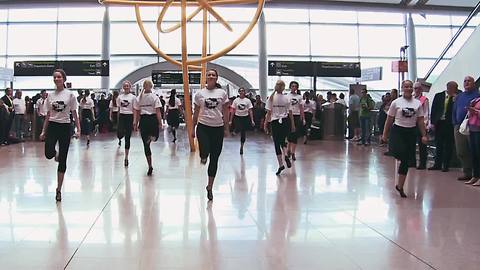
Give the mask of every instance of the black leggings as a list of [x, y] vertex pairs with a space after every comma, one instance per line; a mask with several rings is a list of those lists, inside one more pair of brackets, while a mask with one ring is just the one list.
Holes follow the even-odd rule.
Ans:
[[158, 120], [156, 114], [151, 114], [153, 115], [141, 115], [140, 120], [139, 126], [142, 140], [143, 142], [145, 155], [148, 156], [146, 157], [151, 156], [150, 142], [149, 142], [151, 137], [154, 137], [153, 140], [157, 140], [159, 136]]
[[305, 124], [306, 122], [305, 129], [308, 130], [311, 128], [311, 127], [313, 119], [313, 113], [307, 112], [304, 113], [305, 117]]
[[218, 164], [218, 160], [222, 150], [223, 145], [224, 133], [224, 127], [212, 127], [204, 125], [199, 123], [196, 129], [196, 135], [198, 140], [199, 146], [200, 158], [203, 159], [210, 157], [208, 168], [208, 177], [215, 177], [217, 172]]
[[238, 134], [239, 131], [241, 134], [241, 143], [245, 143], [246, 139], [246, 132], [251, 126], [250, 116], [234, 116], [234, 122], [235, 130]]
[[66, 168], [66, 163], [68, 151], [70, 143], [70, 123], [60, 123], [49, 121], [47, 131], [45, 142], [45, 155], [47, 159], [51, 159], [55, 157], [57, 153], [55, 149], [56, 144], [58, 140], [59, 147], [58, 160], [59, 163], [57, 171], [65, 174]]
[[289, 133], [290, 129], [290, 122], [289, 118], [285, 118], [281, 119], [281, 124], [279, 120], [275, 120], [271, 122], [272, 135], [274, 142], [276, 155], [280, 155], [282, 154], [281, 147], [285, 148], [287, 145], [285, 140]]
[[303, 122], [301, 119], [300, 115], [294, 115], [295, 129], [295, 131], [289, 133], [287, 138], [288, 142], [295, 144], [297, 144], [298, 140], [298, 138], [302, 137], [304, 135], [303, 132]]
[[118, 139], [120, 139], [125, 138], [125, 149], [130, 149], [130, 140], [132, 132], [133, 124], [133, 114], [119, 114], [119, 119], [117, 131], [117, 135]]

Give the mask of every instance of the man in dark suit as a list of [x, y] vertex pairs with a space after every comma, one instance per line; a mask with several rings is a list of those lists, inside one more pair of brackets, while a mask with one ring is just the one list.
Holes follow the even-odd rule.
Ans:
[[5, 90], [5, 94], [2, 98], [3, 101], [8, 110], [9, 115], [7, 123], [4, 126], [4, 130], [0, 130], [0, 132], [3, 132], [3, 136], [0, 136], [1, 137], [5, 140], [4, 142], [0, 142], [2, 144], [6, 144], [8, 141], [10, 131], [13, 121], [15, 115], [14, 111], [13, 102], [13, 91], [11, 88], [7, 87]]
[[435, 140], [436, 148], [435, 161], [433, 166], [428, 169], [430, 170], [441, 170], [444, 172], [448, 171], [453, 152], [454, 140], [454, 130], [452, 116], [453, 107], [457, 94], [461, 93], [456, 82], [452, 81], [447, 83], [447, 90], [436, 94], [433, 100], [431, 112], [431, 123], [435, 133]]

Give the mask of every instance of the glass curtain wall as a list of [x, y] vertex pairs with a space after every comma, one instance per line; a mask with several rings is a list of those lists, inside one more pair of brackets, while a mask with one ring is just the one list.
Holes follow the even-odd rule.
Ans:
[[[400, 13], [389, 13], [303, 9], [266, 8], [265, 13], [267, 25], [267, 51], [269, 60], [331, 61], [361, 61], [362, 68], [383, 67], [383, 81], [365, 82], [370, 89], [386, 90], [397, 86], [398, 75], [391, 72], [391, 62], [398, 59], [400, 47], [405, 45], [404, 15]], [[73, 7], [22, 9], [13, 8], [0, 10], [0, 66], [12, 68], [14, 61], [29, 60], [99, 60], [101, 57], [103, 6], [85, 8]], [[110, 7], [111, 33], [110, 46], [111, 60], [110, 83], [112, 87], [128, 74], [143, 66], [162, 61], [146, 43], [135, 20], [134, 7]], [[425, 74], [466, 17], [446, 15], [429, 15], [425, 17], [414, 15], [417, 42], [418, 72], [419, 78]], [[248, 25], [256, 9], [250, 8], [218, 8], [218, 12], [230, 23], [235, 32], [231, 34], [213, 18], [209, 17], [208, 34], [208, 53], [214, 53], [231, 44]], [[247, 79], [254, 87], [258, 89], [258, 31], [256, 26], [242, 44], [223, 57], [214, 61], [231, 69]], [[151, 7], [141, 9], [142, 18], [149, 37], [167, 54], [179, 59], [180, 49], [180, 31], [167, 34], [157, 32], [156, 23], [160, 9]], [[196, 58], [201, 52], [201, 18], [200, 14], [188, 25], [189, 55]], [[16, 88], [31, 89], [52, 88], [51, 78], [39, 77], [18, 77], [14, 83]], [[318, 78], [317, 89], [345, 89], [356, 79], [334, 78]], [[70, 77], [74, 87], [85, 88], [100, 88], [100, 77]], [[167, 28], [174, 25], [180, 11], [172, 7], [167, 13], [162, 27]], [[284, 81], [297, 80], [303, 89], [313, 89], [313, 79], [306, 77], [299, 78], [283, 77]], [[273, 86], [278, 77], [269, 77], [269, 88]], [[446, 65], [448, 58], [440, 64]], [[473, 27], [465, 32], [472, 33]], [[466, 33], [463, 38], [469, 38]]]

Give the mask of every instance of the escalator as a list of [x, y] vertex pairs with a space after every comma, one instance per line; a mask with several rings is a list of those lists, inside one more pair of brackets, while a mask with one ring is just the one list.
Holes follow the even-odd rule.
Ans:
[[[476, 82], [478, 88], [480, 85], [480, 54], [478, 48], [480, 48], [480, 27], [478, 24], [480, 17], [479, 13], [480, 9], [480, 1], [472, 11], [457, 32], [430, 69], [424, 78], [426, 82], [431, 84], [430, 92], [426, 95], [432, 100], [435, 94], [445, 90], [447, 82], [452, 81], [456, 81], [462, 89], [464, 77], [468, 75], [478, 78]], [[446, 66], [440, 64], [446, 55], [453, 56]], [[468, 29], [476, 28], [471, 34]]]

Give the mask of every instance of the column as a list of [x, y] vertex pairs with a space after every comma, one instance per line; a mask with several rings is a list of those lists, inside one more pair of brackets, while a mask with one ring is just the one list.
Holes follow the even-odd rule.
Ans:
[[[105, 9], [102, 26], [102, 49], [101, 60], [110, 60], [110, 27], [109, 10], [107, 6], [106, 5]], [[101, 88], [109, 90], [110, 77], [108, 76], [102, 76], [101, 81]]]
[[416, 81], [417, 77], [417, 63], [416, 46], [415, 27], [411, 13], [408, 14], [407, 23], [407, 45], [409, 46], [407, 50], [408, 68], [408, 79], [413, 81], [414, 82]]
[[268, 90], [267, 74], [268, 70], [267, 49], [266, 25], [265, 18], [263, 10], [258, 22], [259, 44], [259, 90], [262, 100], [266, 101]]

